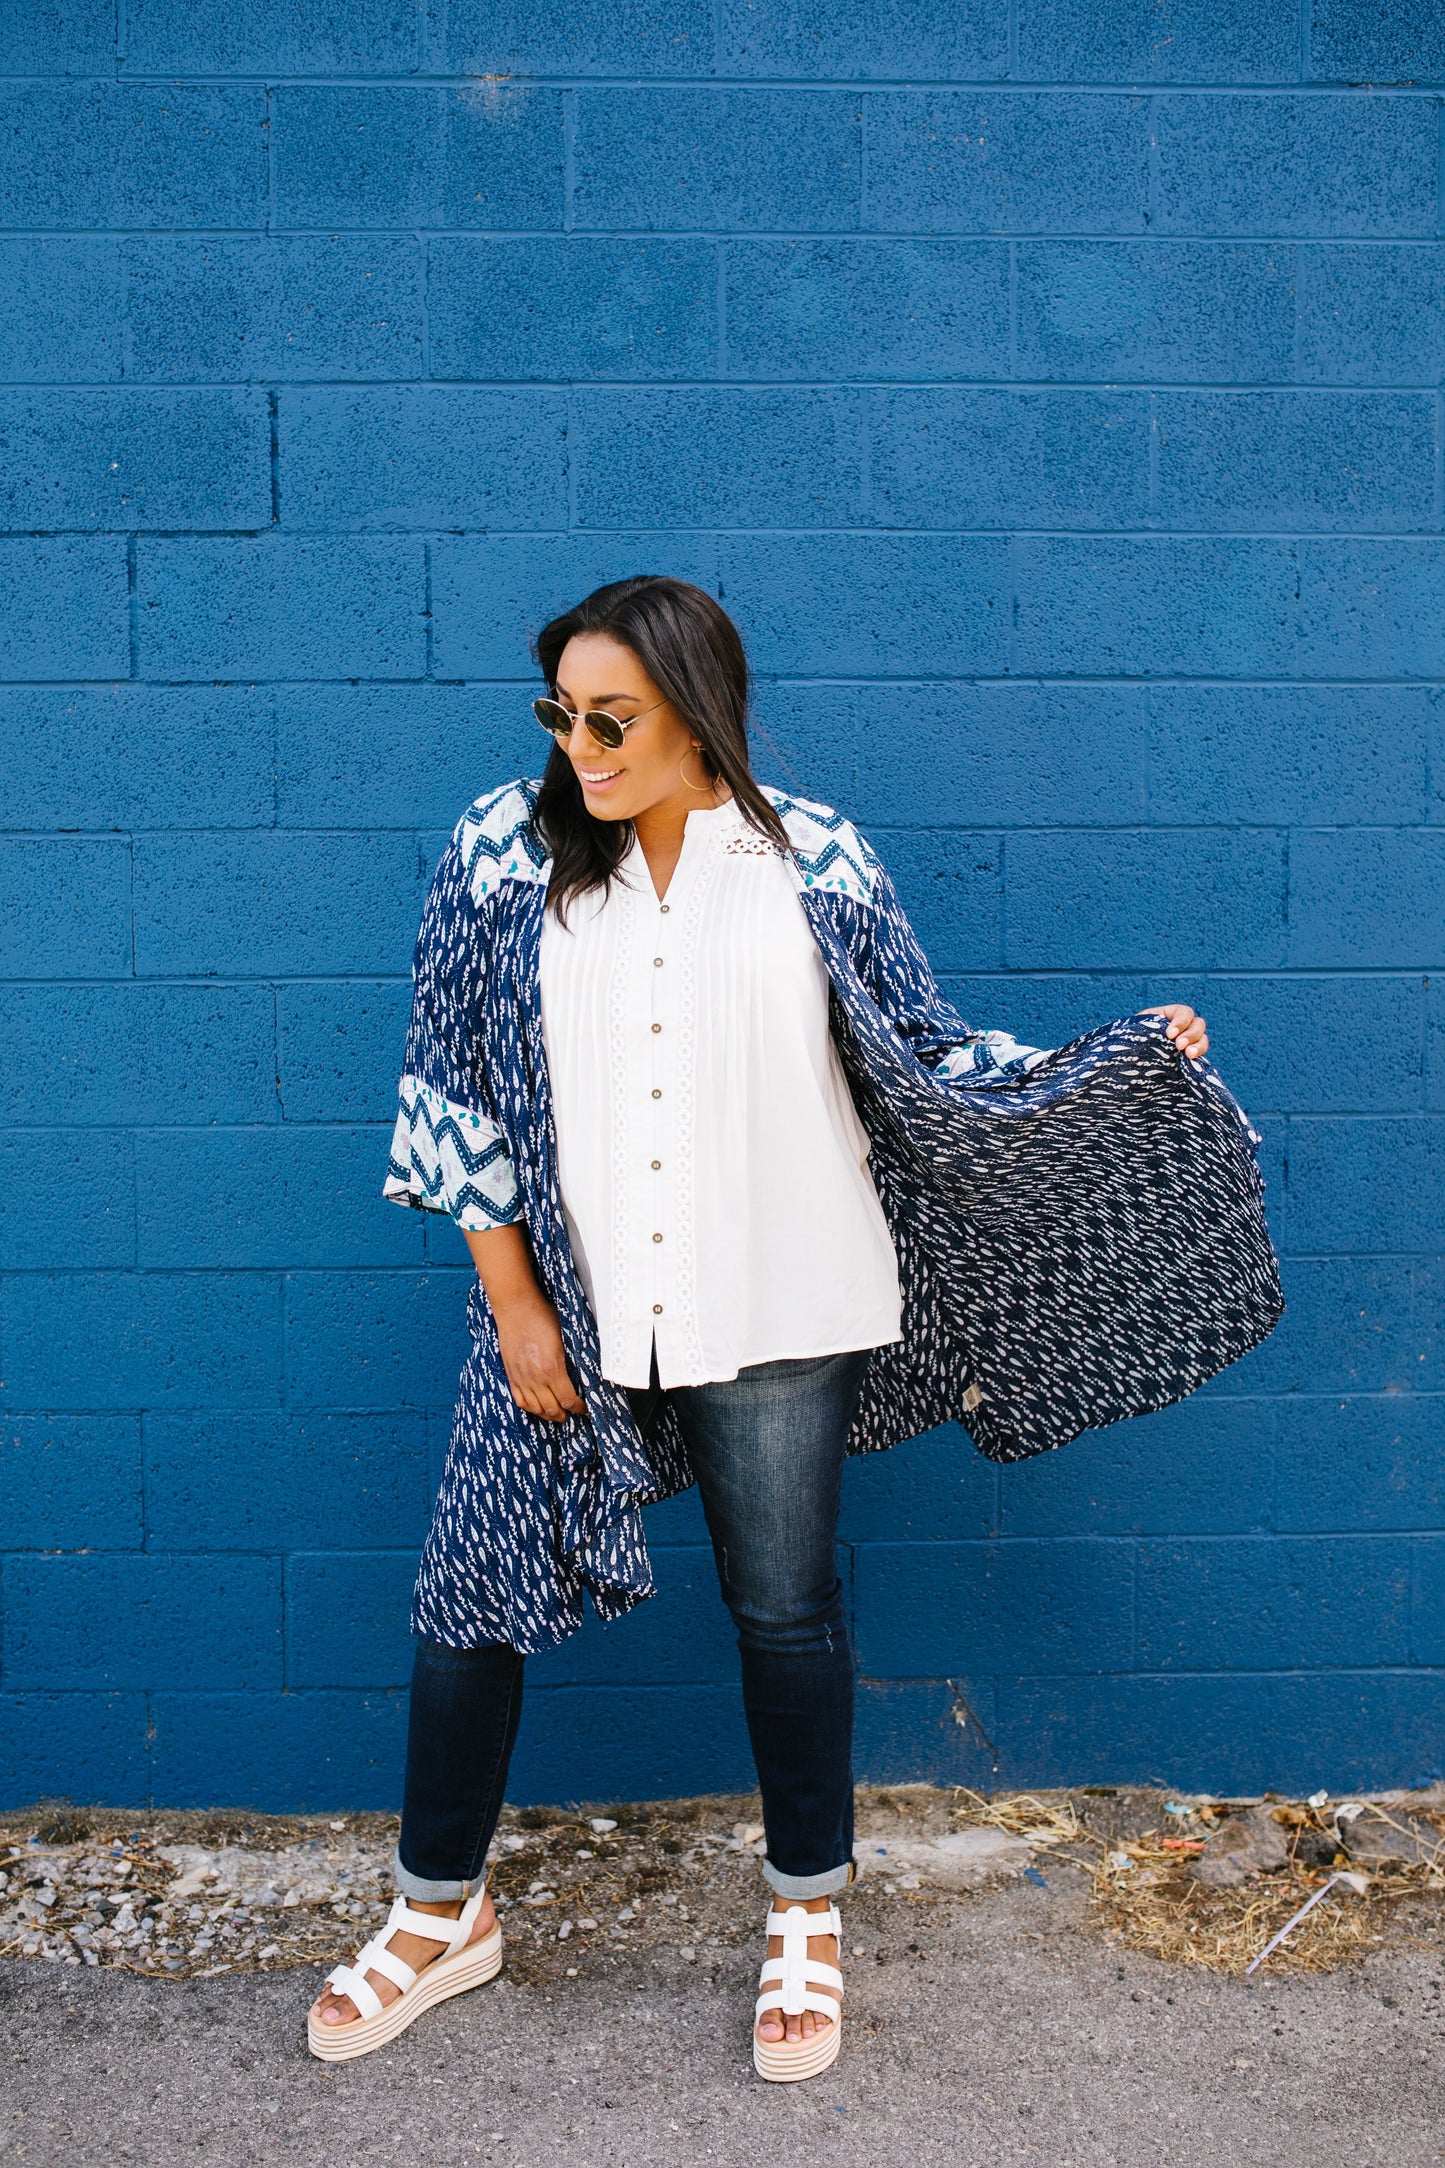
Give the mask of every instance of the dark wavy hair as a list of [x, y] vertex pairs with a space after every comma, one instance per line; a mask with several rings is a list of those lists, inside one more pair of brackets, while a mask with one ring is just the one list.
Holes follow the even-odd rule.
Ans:
[[[639, 575], [604, 586], [544, 626], [535, 641], [535, 655], [554, 697], [561, 654], [574, 635], [604, 633], [631, 651], [698, 740], [708, 780], [726, 784], [746, 821], [783, 851], [791, 849], [783, 823], [751, 774], [748, 747], [749, 672], [740, 634], [728, 614], [703, 589], [672, 577]], [[553, 859], [547, 902], [564, 924], [569, 903], [593, 889], [608, 887], [632, 841], [632, 822], [597, 820], [587, 809], [571, 761], [560, 746], [553, 745], [532, 818], [533, 829]]]

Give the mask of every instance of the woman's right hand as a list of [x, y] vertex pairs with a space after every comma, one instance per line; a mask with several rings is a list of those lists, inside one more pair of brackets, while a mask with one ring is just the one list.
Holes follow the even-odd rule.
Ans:
[[527, 1413], [558, 1423], [568, 1416], [586, 1413], [570, 1377], [557, 1312], [538, 1288], [533, 1295], [517, 1298], [493, 1312], [502, 1359], [514, 1400]]

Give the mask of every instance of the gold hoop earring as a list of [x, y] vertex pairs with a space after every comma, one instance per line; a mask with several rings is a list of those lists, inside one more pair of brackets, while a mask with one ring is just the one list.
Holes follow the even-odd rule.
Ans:
[[[713, 792], [714, 784], [710, 781], [701, 786], [692, 785], [685, 774], [685, 766], [688, 755], [684, 755], [679, 765], [679, 776], [685, 787], [700, 794]], [[694, 740], [690, 750], [700, 752], [702, 748], [699, 742]]]

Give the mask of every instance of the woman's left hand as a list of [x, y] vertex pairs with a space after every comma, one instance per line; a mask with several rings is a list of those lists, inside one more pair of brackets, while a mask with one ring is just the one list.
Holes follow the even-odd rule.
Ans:
[[1208, 1042], [1205, 1020], [1185, 1004], [1169, 1004], [1150, 1009], [1141, 1013], [1162, 1015], [1170, 1019], [1167, 1035], [1185, 1056], [1192, 1059], [1203, 1056], [1207, 1050]]

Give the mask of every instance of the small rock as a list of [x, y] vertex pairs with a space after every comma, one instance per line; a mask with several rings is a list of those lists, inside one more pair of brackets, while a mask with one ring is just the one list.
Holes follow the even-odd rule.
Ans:
[[1286, 1834], [1267, 1809], [1260, 1806], [1232, 1816], [1206, 1841], [1204, 1849], [1188, 1868], [1191, 1877], [1208, 1887], [1221, 1889], [1241, 1887], [1253, 1873], [1277, 1871], [1288, 1863], [1289, 1846]]
[[[612, 1833], [617, 1829], [618, 1825], [615, 1820], [604, 1817], [595, 1817], [589, 1819], [588, 1825], [594, 1834], [601, 1835]], [[509, 1848], [513, 1848], [514, 1840], [508, 1839]]]
[[855, 1854], [860, 1874], [886, 1872], [902, 1887], [918, 1887], [917, 1876], [938, 1887], [956, 1890], [976, 1888], [991, 1880], [1017, 1877], [1031, 1862], [1032, 1852], [1027, 1840], [997, 1829], [973, 1828], [948, 1833], [935, 1840], [897, 1838], [890, 1834], [886, 1844], [861, 1840]]

